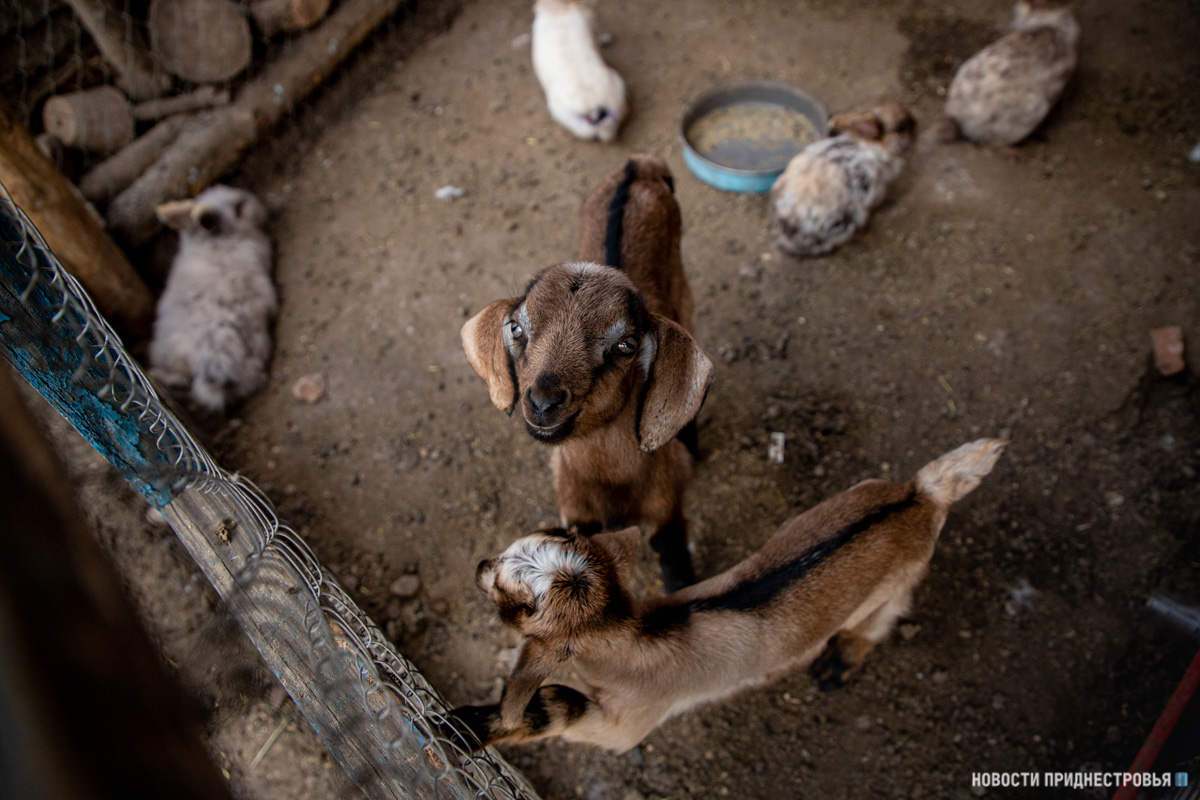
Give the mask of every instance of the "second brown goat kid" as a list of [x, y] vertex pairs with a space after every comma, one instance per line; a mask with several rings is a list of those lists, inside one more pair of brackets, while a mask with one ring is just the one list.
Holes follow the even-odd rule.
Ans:
[[690, 334], [694, 303], [680, 260], [681, 217], [668, 167], [657, 157], [637, 154], [599, 185], [583, 206], [580, 261], [550, 266], [535, 277], [522, 296], [495, 301], [463, 325], [462, 344], [473, 369], [486, 381], [492, 402], [510, 415], [518, 406], [530, 436], [554, 447], [551, 464], [562, 523], [587, 533], [644, 523], [652, 529], [651, 543], [659, 554], [668, 592], [693, 581], [682, 506], [684, 490], [691, 476], [692, 456], [683, 441], [708, 389], [712, 364]]
[[[778, 678], [789, 671], [809, 665], [824, 688], [842, 684], [909, 608], [915, 587], [925, 575], [950, 506], [975, 488], [994, 466], [1008, 442], [981, 438], [928, 463], [907, 483], [867, 480], [786, 522], [761, 549], [727, 571], [665, 597], [634, 600], [623, 585], [639, 536], [636, 528], [587, 537], [565, 530], [542, 531], [520, 539], [499, 556], [480, 563], [476, 583], [497, 605], [502, 620], [524, 634], [524, 642], [499, 704], [461, 707], [453, 715], [483, 743], [528, 741], [554, 736], [623, 752], [635, 746], [661, 722], [696, 706]], [[585, 690], [541, 683], [567, 663], [585, 685]]]

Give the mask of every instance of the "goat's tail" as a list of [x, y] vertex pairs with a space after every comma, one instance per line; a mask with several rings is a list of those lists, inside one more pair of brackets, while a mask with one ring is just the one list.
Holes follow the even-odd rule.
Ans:
[[1008, 444], [1006, 439], [979, 439], [963, 445], [924, 466], [914, 478], [918, 490], [944, 509], [959, 500], [979, 485], [983, 477], [990, 473]]
[[638, 166], [636, 160], [631, 158], [626, 162], [624, 178], [617, 186], [612, 198], [608, 211], [605, 241], [606, 264], [617, 269], [622, 269], [621, 258], [624, 214], [629, 199], [630, 187], [638, 176]]

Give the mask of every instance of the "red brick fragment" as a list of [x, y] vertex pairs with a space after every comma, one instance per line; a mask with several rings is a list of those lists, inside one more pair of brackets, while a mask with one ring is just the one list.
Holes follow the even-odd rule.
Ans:
[[1171, 326], [1152, 330], [1151, 334], [1154, 350], [1156, 367], [1160, 373], [1165, 376], [1175, 375], [1185, 370], [1183, 333], [1181, 326]]

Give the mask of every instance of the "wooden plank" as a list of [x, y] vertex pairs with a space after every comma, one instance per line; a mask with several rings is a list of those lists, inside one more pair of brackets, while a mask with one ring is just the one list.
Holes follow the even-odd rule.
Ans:
[[[249, 638], [340, 765], [369, 798], [433, 798], [436, 792], [419, 748], [402, 748], [387, 759], [388, 742], [414, 735], [398, 713], [378, 722], [364, 712], [364, 694], [347, 638], [323, 632], [332, 659], [321, 675], [317, 671], [310, 635], [312, 596], [280, 558], [267, 556], [249, 581], [242, 585], [237, 578], [250, 561], [260, 532], [254, 531], [253, 515], [240, 499], [224, 493], [187, 489], [161, 510], [182, 542], [230, 607]], [[453, 785], [442, 782], [441, 797]], [[459, 787], [464, 797], [474, 794], [463, 787]]]

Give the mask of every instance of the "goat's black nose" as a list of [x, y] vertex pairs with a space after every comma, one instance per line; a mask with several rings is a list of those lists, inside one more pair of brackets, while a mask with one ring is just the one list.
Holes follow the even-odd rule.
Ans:
[[568, 392], [556, 378], [549, 378], [543, 375], [538, 378], [534, 385], [530, 389], [528, 397], [531, 409], [540, 416], [545, 417], [566, 404], [569, 396]]

